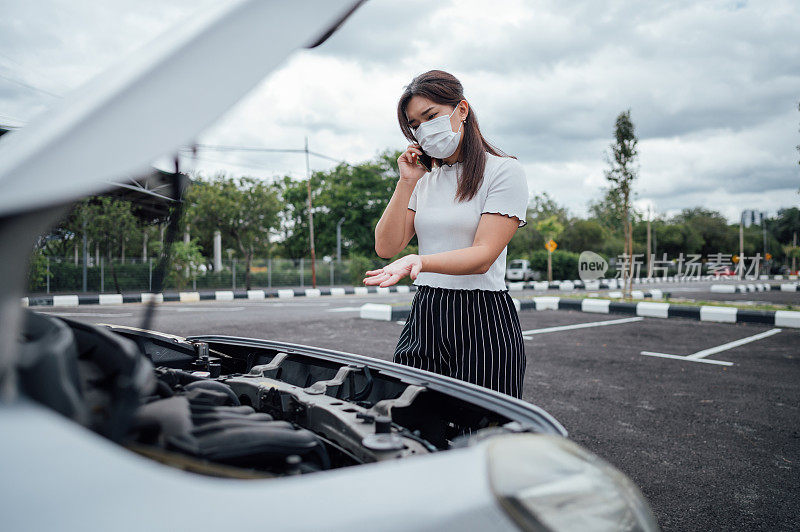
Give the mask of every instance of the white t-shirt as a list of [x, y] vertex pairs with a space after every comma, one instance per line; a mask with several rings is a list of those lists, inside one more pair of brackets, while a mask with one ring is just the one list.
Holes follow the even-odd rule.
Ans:
[[[526, 225], [526, 212], [528, 201], [528, 191], [527, 180], [522, 165], [515, 158], [495, 156], [488, 152], [483, 180], [476, 195], [470, 201], [456, 202], [457, 180], [463, 165], [459, 162], [434, 168], [417, 182], [411, 196], [408, 207], [416, 212], [414, 224], [419, 246], [419, 255], [425, 255], [471, 247], [482, 213], [498, 213], [519, 219], [519, 227]], [[453, 275], [429, 272], [420, 272], [413, 284], [458, 289], [477, 289], [499, 291], [506, 290], [505, 277], [507, 246], [500, 254], [485, 274]]]

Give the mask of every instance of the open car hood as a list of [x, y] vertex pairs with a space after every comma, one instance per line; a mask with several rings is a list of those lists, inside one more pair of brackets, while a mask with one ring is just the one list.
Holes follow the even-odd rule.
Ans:
[[118, 65], [61, 100], [25, 128], [5, 134], [0, 139], [0, 248], [13, 251], [0, 265], [0, 352], [0, 398], [11, 399], [16, 394], [10, 377], [17, 351], [16, 341], [22, 318], [19, 302], [27, 273], [28, 253], [37, 235], [46, 230], [65, 211], [65, 206], [85, 196], [112, 188], [111, 183], [133, 179], [148, 173], [152, 161], [192, 141], [298, 48], [317, 46], [329, 37], [364, 0], [306, 0], [299, 2], [236, 0], [201, 14], [124, 59]]
[[109, 181], [147, 174], [150, 162], [192, 141], [298, 48], [316, 46], [331, 34], [365, 0], [305, 0], [301, 2], [240, 0], [223, 3], [219, 8], [206, 11], [165, 34], [56, 104], [51, 110], [23, 129], [6, 134], [0, 140], [0, 217], [66, 203], [107, 188]]

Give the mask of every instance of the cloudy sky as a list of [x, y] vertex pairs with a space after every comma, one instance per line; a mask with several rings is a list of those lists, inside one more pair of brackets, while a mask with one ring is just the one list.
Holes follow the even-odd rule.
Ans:
[[[611, 142], [615, 117], [629, 107], [640, 141], [640, 176], [636, 184], [638, 206], [669, 215], [694, 205], [717, 209], [734, 222], [743, 208], [774, 212], [800, 203], [798, 154], [800, 114], [800, 4], [797, 0], [733, 1], [469, 1], [369, 0], [323, 47], [297, 52], [198, 140], [204, 144], [301, 149], [307, 135], [312, 150], [355, 164], [388, 148], [403, 149], [407, 144], [396, 122], [396, 102], [404, 87], [417, 74], [432, 69], [448, 70], [459, 78], [486, 138], [524, 163], [531, 193], [547, 192], [575, 215], [585, 215], [587, 202], [600, 196], [604, 180], [604, 151]], [[218, 3], [207, 0], [119, 0], [99, 2], [0, 0], [0, 124], [24, 126], [67, 94], [162, 33]], [[221, 169], [271, 179], [278, 175], [305, 176], [305, 160], [297, 154], [262, 154], [201, 151], [194, 168], [209, 174]], [[335, 162], [312, 157], [313, 169], [325, 169]]]

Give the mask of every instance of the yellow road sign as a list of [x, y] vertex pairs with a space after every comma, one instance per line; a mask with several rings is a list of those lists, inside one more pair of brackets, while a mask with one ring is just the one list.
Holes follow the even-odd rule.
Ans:
[[555, 241], [551, 239], [545, 244], [546, 249], [551, 253], [556, 249], [557, 245]]

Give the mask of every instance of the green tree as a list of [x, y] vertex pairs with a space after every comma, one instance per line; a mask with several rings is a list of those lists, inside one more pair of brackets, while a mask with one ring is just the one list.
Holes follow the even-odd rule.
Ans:
[[566, 226], [560, 237], [559, 247], [563, 250], [567, 250], [579, 253], [588, 250], [597, 251], [600, 247], [605, 239], [605, 231], [602, 225], [596, 220], [592, 219], [586, 220], [578, 218], [573, 218]]
[[532, 252], [543, 248], [545, 242], [543, 237], [539, 231], [535, 227], [536, 221], [529, 213], [526, 217], [527, 225], [524, 230], [520, 230], [516, 231], [509, 242], [507, 250], [507, 261], [514, 259], [528, 257]]
[[793, 275], [797, 273], [796, 265], [799, 258], [800, 260], [800, 246], [791, 245], [781, 246], [787, 259], [791, 261], [791, 267], [790, 271]]
[[103, 243], [109, 263], [116, 292], [121, 293], [117, 271], [113, 260], [114, 254], [119, 252], [124, 244], [125, 237], [138, 230], [137, 220], [133, 214], [130, 202], [115, 199], [103, 196], [99, 196], [94, 198], [81, 209], [78, 221], [82, 224], [84, 216], [86, 220], [87, 237], [94, 241]]
[[569, 222], [570, 217], [567, 209], [559, 204], [545, 191], [534, 196], [529, 203], [528, 208], [528, 216], [535, 222], [555, 216], [558, 222], [566, 226]]
[[234, 242], [246, 263], [245, 283], [247, 290], [251, 288], [251, 265], [254, 254], [258, 251], [264, 251], [269, 245], [269, 235], [278, 226], [278, 216], [281, 209], [280, 201], [273, 187], [256, 178], [248, 177], [231, 178], [219, 173], [214, 179], [194, 183], [197, 188], [192, 194], [193, 202], [188, 208], [187, 219], [193, 220], [198, 229], [206, 234], [219, 230], [227, 241]]
[[44, 255], [49, 256], [66, 257], [72, 253], [76, 244], [81, 244], [82, 240], [82, 229], [81, 224], [84, 218], [84, 212], [90, 200], [84, 200], [73, 205], [67, 214], [51, 229], [49, 233], [42, 235], [37, 243], [36, 247]]
[[777, 216], [767, 220], [767, 227], [770, 233], [782, 244], [787, 244], [792, 242], [796, 233], [800, 238], [800, 210], [796, 207], [778, 209]]
[[204, 258], [195, 240], [190, 240], [189, 242], [179, 241], [174, 242], [171, 247], [170, 268], [168, 279], [178, 291], [182, 291], [188, 283], [197, 273], [204, 261]]
[[28, 284], [28, 290], [34, 290], [41, 289], [40, 287], [46, 283], [48, 277], [52, 277], [52, 272], [47, 272], [47, 257], [43, 254], [41, 250], [36, 250], [31, 254], [29, 263]]
[[[374, 229], [391, 197], [399, 176], [396, 160], [401, 152], [385, 152], [372, 160], [358, 165], [341, 164], [327, 171], [313, 172], [311, 182], [315, 237], [315, 246], [320, 255], [336, 256], [336, 224], [344, 217], [341, 227], [343, 253], [374, 257]], [[283, 237], [281, 252], [286, 257], [304, 257], [309, 250], [306, 182], [286, 177], [276, 184], [284, 209], [281, 216], [281, 230]]]
[[[217, 173], [214, 177], [208, 178], [201, 174], [195, 175], [191, 183], [185, 191], [183, 199], [185, 207], [182, 212], [181, 220], [179, 224], [179, 233], [178, 238], [183, 238], [183, 233], [188, 232], [191, 240], [195, 242], [203, 255], [208, 257], [213, 255], [213, 233], [218, 229], [213, 222], [208, 220], [208, 213], [204, 212], [203, 208], [214, 202], [214, 196], [219, 190], [214, 188], [208, 189], [210, 183], [218, 179], [225, 179], [225, 172]], [[156, 248], [161, 247], [157, 243]]]
[[603, 196], [599, 199], [588, 202], [589, 219], [594, 219], [599, 223], [611, 234], [623, 237], [624, 233], [620, 222], [623, 218], [623, 214], [620, 207], [621, 203], [619, 196], [619, 190], [611, 187], [605, 187], [603, 190]]
[[148, 232], [152, 239], [158, 229], [145, 226], [136, 215], [137, 207], [130, 202], [101, 195], [92, 196], [74, 204], [67, 214], [45, 235], [41, 237], [37, 247], [45, 255], [62, 257], [70, 255], [76, 246], [81, 247], [85, 227], [90, 254], [95, 245], [99, 244], [102, 254], [108, 258], [125, 256], [126, 252], [130, 255], [137, 255], [141, 247], [144, 232]]
[[527, 225], [524, 231], [516, 231], [508, 245], [507, 255], [509, 259], [527, 256], [543, 247], [545, 243], [545, 238], [536, 228], [537, 222], [553, 216], [563, 225], [569, 225], [569, 215], [568, 210], [559, 204], [545, 191], [531, 198], [527, 208], [526, 217]]
[[796, 242], [800, 241], [800, 210], [796, 207], [778, 209], [777, 216], [766, 221], [768, 230], [778, 242], [780, 247], [773, 247], [770, 244], [770, 249], [783, 250], [785, 259], [789, 262], [792, 271], [796, 271], [797, 258], [785, 250], [791, 250], [795, 248]]
[[[630, 115], [630, 110], [626, 110], [618, 115], [615, 126], [615, 142], [609, 146], [610, 153], [605, 156], [610, 168], [605, 171], [605, 176], [610, 185], [610, 197], [620, 215], [626, 246], [626, 252], [630, 258], [633, 253], [633, 242], [631, 214], [632, 210], [632, 185], [637, 176], [636, 159], [638, 155], [637, 146], [638, 142]], [[628, 275], [622, 275], [626, 282], [625, 289], [629, 294], [633, 265], [633, 261], [629, 259]]]
[[686, 226], [684, 230], [686, 235], [699, 235], [699, 249], [696, 240], [690, 244], [687, 240], [685, 247], [682, 251], [686, 253], [700, 253], [705, 257], [714, 253], [724, 253], [731, 251], [738, 250], [738, 223], [733, 234], [729, 229], [729, 225], [726, 218], [720, 212], [699, 207], [684, 209], [672, 219], [672, 223]]
[[656, 259], [659, 261], [663, 253], [667, 253], [668, 258], [674, 258], [678, 257], [680, 253], [699, 253], [703, 245], [704, 241], [702, 236], [692, 225], [683, 223], [666, 223], [655, 226], [654, 231], [655, 239], [657, 243], [657, 254]]
[[531, 262], [532, 269], [540, 271], [546, 270], [548, 259], [551, 263], [552, 275], [554, 279], [566, 280], [573, 279], [578, 275], [578, 261], [579, 255], [573, 252], [556, 249], [552, 254], [544, 249], [533, 251], [528, 257]]

